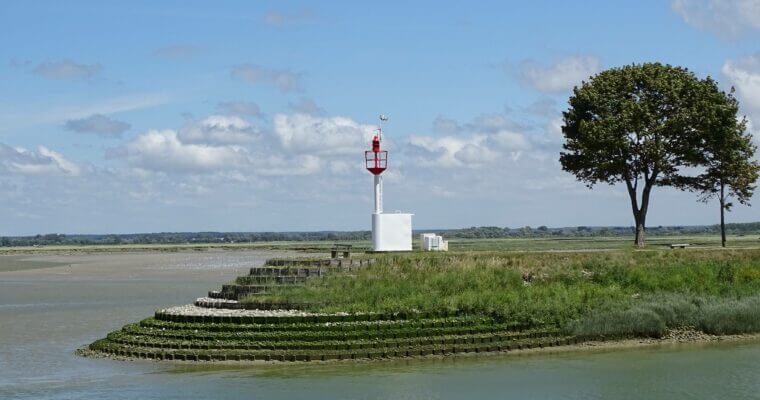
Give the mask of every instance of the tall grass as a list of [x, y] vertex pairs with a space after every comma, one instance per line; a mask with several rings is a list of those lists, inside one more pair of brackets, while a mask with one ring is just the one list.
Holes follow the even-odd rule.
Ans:
[[716, 334], [735, 334], [760, 332], [760, 294], [747, 298], [732, 300], [723, 300], [707, 305], [702, 311], [698, 326], [702, 330], [707, 333]]
[[[760, 294], [760, 250], [736, 250], [732, 251], [673, 251], [582, 253], [498, 253], [416, 254], [382, 257], [373, 265], [352, 275], [337, 275], [310, 282], [304, 287], [279, 290], [254, 300], [312, 304], [313, 311], [336, 312], [424, 312], [461, 311], [473, 314], [486, 314], [529, 325], [553, 325], [565, 327], [580, 335], [660, 336], [670, 327], [686, 324], [703, 327], [708, 332], [731, 332], [731, 327], [715, 322], [719, 315], [728, 315], [748, 327], [754, 304], [748, 299]], [[743, 332], [750, 328], [737, 327]]]
[[696, 297], [679, 294], [670, 294], [665, 296], [661, 295], [634, 305], [625, 309], [593, 313], [571, 323], [567, 328], [569, 334], [587, 337], [662, 337], [668, 329], [679, 328], [693, 328], [709, 334], [723, 335], [760, 332], [760, 294], [738, 299], [731, 299], [712, 297]]

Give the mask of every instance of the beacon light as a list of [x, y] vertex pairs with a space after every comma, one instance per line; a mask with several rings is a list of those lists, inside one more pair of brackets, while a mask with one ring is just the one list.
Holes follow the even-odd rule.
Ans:
[[[382, 135], [382, 126], [372, 140], [372, 149], [365, 152], [365, 167], [374, 177], [374, 211], [372, 215], [372, 251], [412, 251], [412, 225], [411, 218], [413, 214], [405, 213], [383, 213], [383, 186], [382, 173], [388, 168], [388, 152], [381, 149]], [[381, 124], [389, 119], [385, 115], [380, 115]]]

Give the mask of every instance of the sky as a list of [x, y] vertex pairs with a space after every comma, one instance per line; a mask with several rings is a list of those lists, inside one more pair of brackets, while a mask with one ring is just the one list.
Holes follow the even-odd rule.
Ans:
[[[381, 113], [390, 117], [382, 126], [390, 163], [385, 177], [385, 211], [413, 212], [415, 229], [481, 226], [520, 227], [525, 226], [632, 225], [633, 220], [625, 187], [600, 185], [590, 190], [560, 167], [562, 113], [574, 86], [605, 69], [633, 63], [660, 62], [687, 67], [699, 77], [712, 76], [724, 90], [734, 86], [751, 133], [760, 139], [760, 0], [671, 0], [620, 2], [590, 0], [583, 2], [547, 1], [385, 1], [381, 2], [229, 1], [129, 1], [3, 1], [0, 5], [0, 202], [0, 235], [193, 231], [296, 231], [369, 229], [373, 205], [372, 175], [363, 168], [363, 151], [369, 147]], [[658, 187], [653, 191], [647, 223], [651, 226], [717, 224], [718, 204], [698, 202], [696, 195]], [[729, 222], [759, 221], [760, 193], [753, 198], [754, 207], [737, 206], [728, 216]]]

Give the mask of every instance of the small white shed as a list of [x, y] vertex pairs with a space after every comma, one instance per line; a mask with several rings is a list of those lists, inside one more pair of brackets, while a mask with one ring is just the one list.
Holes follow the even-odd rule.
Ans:
[[420, 235], [421, 247], [421, 251], [448, 251], [448, 241], [445, 241], [441, 236], [434, 233], [423, 233]]

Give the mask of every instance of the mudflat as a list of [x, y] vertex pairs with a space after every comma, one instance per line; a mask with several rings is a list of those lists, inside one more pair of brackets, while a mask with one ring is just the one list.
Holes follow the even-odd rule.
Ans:
[[235, 251], [211, 250], [213, 251], [163, 252], [86, 253], [35, 254], [17, 255], [0, 255], [0, 279], [28, 279], [37, 278], [47, 280], [82, 280], [112, 280], [138, 278], [143, 279], [164, 278], [199, 279], [211, 277], [234, 277], [237, 272], [243, 271], [250, 266], [261, 264], [267, 258], [288, 255], [295, 256], [299, 253], [275, 251]]
[[34, 269], [48, 268], [65, 265], [63, 262], [35, 260], [34, 257], [27, 255], [2, 255], [0, 258], [0, 272], [5, 272], [20, 271]]

